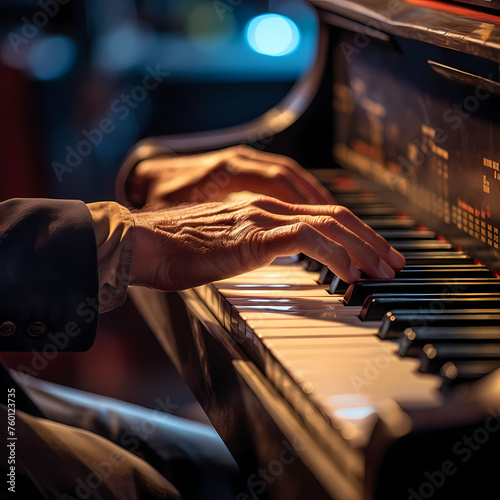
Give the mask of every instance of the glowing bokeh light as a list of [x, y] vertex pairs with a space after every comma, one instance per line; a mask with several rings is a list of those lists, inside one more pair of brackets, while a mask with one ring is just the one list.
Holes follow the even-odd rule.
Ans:
[[298, 46], [300, 39], [299, 31], [295, 23], [288, 18], [278, 14], [265, 14], [253, 18], [248, 24], [246, 28], [246, 35], [249, 45], [257, 52], [271, 56], [283, 56], [292, 53]]
[[28, 57], [28, 68], [33, 76], [40, 80], [53, 80], [61, 77], [71, 69], [76, 59], [77, 51], [76, 44], [71, 38], [60, 35], [55, 36], [48, 36], [33, 40]]
[[98, 62], [99, 66], [106, 70], [117, 71], [121, 71], [129, 69], [139, 62], [143, 54], [147, 52], [148, 40], [147, 33], [143, 31], [134, 23], [124, 23], [105, 33], [99, 41]]

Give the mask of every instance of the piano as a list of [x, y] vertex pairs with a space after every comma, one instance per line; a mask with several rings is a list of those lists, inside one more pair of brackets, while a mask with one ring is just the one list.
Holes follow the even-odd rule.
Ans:
[[[133, 299], [238, 462], [257, 498], [358, 500], [364, 499], [493, 498], [499, 495], [500, 437], [500, 266], [500, 1], [470, 0], [463, 4], [433, 0], [325, 0], [309, 2], [317, 9], [320, 25], [317, 59], [311, 70], [279, 105], [251, 123], [218, 132], [154, 138], [141, 142], [135, 158], [152, 156], [166, 147], [181, 153], [206, 150], [246, 142], [263, 149], [291, 155], [318, 176], [337, 198], [405, 254], [408, 265], [392, 280], [372, 280], [364, 276], [355, 284], [345, 284], [319, 263], [320, 256], [279, 258], [267, 268], [172, 295], [144, 289], [131, 289]], [[243, 491], [237, 500], [250, 498]]]

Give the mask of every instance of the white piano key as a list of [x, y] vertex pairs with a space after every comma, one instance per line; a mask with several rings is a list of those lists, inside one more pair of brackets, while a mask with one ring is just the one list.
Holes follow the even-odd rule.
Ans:
[[234, 308], [243, 309], [244, 307], [281, 308], [281, 310], [324, 310], [361, 311], [361, 306], [344, 306], [342, 302], [342, 296], [329, 294], [325, 297], [297, 297], [292, 299], [275, 297], [226, 297], [226, 299]]
[[217, 288], [223, 288], [242, 287], [249, 286], [254, 287], [262, 285], [279, 286], [302, 285], [318, 286], [317, 281], [308, 276], [295, 275], [293, 276], [287, 276], [286, 279], [279, 279], [278, 277], [268, 276], [253, 277], [251, 280], [247, 278], [244, 279], [240, 277], [212, 283]]
[[326, 299], [331, 296], [328, 292], [328, 287], [318, 285], [314, 286], [308, 285], [291, 285], [287, 287], [278, 289], [269, 286], [266, 288], [263, 286], [256, 289], [251, 288], [247, 289], [239, 289], [223, 288], [219, 289], [219, 293], [224, 297], [229, 298], [249, 298], [253, 297], [274, 298], [287, 298], [291, 299], [296, 298], [301, 298], [301, 299], [310, 297]]
[[419, 359], [399, 357], [397, 344], [381, 340], [376, 336], [381, 322], [361, 322], [358, 317], [361, 307], [345, 307], [342, 302], [343, 295], [327, 293], [328, 286], [318, 285], [315, 281], [319, 273], [308, 273], [298, 265], [281, 267], [275, 265], [235, 278], [216, 283], [217, 290], [231, 311], [231, 325], [241, 340], [243, 348], [282, 393], [299, 414], [310, 412], [309, 400], [349, 439], [361, 446], [366, 445], [376, 418], [379, 405], [388, 400], [394, 400], [405, 405], [436, 405], [443, 399], [439, 389], [441, 380], [438, 376], [418, 373]]
[[[275, 320], [305, 319], [309, 318], [331, 320], [357, 317], [360, 309], [356, 307], [349, 310], [342, 310], [320, 309], [316, 310], [298, 309], [285, 310], [279, 309], [269, 311], [268, 309], [259, 310], [255, 307], [235, 306], [235, 309], [239, 312], [239, 316], [244, 320], [251, 321], [249, 320], [260, 319], [269, 321], [269, 327], [275, 327]], [[358, 318], [358, 323], [363, 324]], [[381, 322], [369, 322], [373, 324]]]
[[[308, 318], [292, 318], [270, 319], [263, 314], [261, 317], [245, 318], [249, 327], [254, 330], [256, 334], [267, 337], [276, 335], [285, 336], [288, 334], [294, 336], [303, 336], [306, 338], [314, 334], [315, 329], [321, 330], [323, 335], [327, 334], [329, 330], [346, 330], [346, 327], [353, 327], [349, 332], [363, 334], [377, 334], [379, 322], [362, 322], [358, 317], [348, 316], [325, 320], [326, 319]], [[282, 333], [276, 332], [277, 329], [282, 331]]]

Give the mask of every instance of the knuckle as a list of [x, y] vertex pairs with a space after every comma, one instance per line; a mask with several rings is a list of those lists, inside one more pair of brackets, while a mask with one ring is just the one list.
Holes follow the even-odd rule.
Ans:
[[254, 206], [248, 208], [245, 214], [247, 220], [251, 220], [253, 221], [264, 217], [267, 213], [266, 211], [259, 207]]
[[240, 173], [242, 170], [242, 166], [239, 161], [237, 157], [231, 157], [227, 158], [222, 158], [215, 167], [219, 169], [225, 170], [229, 173], [236, 174]]
[[253, 148], [248, 145], [244, 144], [240, 144], [228, 149], [232, 152], [232, 153], [238, 155], [242, 155], [251, 154], [254, 150]]
[[272, 165], [272, 166], [268, 168], [268, 170], [269, 176], [277, 180], [286, 180], [286, 172], [285, 168], [281, 165]]
[[285, 167], [288, 169], [296, 171], [302, 171], [302, 168], [299, 163], [292, 158], [291, 157], [283, 156], [282, 157], [286, 159], [286, 163], [287, 162]]
[[303, 236], [309, 233], [311, 227], [308, 223], [304, 221], [297, 222], [299, 223], [294, 224], [292, 228], [292, 232], [294, 232], [296, 236]]
[[248, 206], [242, 213], [240, 217], [240, 221], [250, 223], [251, 226], [257, 228], [263, 226], [268, 226], [274, 219], [274, 215], [270, 212], [264, 208], [257, 206]]
[[250, 201], [249, 206], [257, 208], [268, 211], [271, 211], [276, 208], [284, 205], [284, 203], [277, 199], [269, 196], [261, 195]]
[[348, 209], [346, 207], [339, 205], [337, 205], [333, 207], [333, 215], [338, 222], [341, 223], [347, 219], [352, 216], [352, 212]]
[[319, 215], [317, 216], [312, 216], [312, 221], [313, 225], [318, 227], [325, 228], [329, 228], [333, 226], [337, 225], [337, 222], [333, 220], [330, 216], [324, 215]]
[[277, 200], [269, 196], [264, 195], [260, 195], [249, 201], [249, 206], [251, 207], [260, 208], [260, 209], [264, 206], [269, 206], [269, 204], [274, 204], [278, 201]]

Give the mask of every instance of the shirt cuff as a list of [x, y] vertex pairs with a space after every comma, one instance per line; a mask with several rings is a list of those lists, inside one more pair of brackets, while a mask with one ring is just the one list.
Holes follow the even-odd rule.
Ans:
[[92, 216], [97, 246], [99, 286], [99, 296], [100, 312], [107, 312], [121, 305], [125, 301], [130, 278], [135, 238], [135, 231], [134, 220], [129, 210], [115, 202], [99, 202], [86, 204]]

